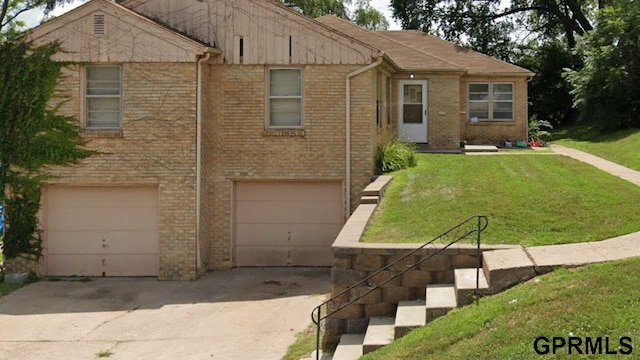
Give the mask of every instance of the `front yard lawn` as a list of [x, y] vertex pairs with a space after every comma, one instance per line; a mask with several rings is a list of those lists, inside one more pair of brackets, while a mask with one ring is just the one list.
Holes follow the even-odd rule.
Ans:
[[482, 236], [482, 244], [517, 244], [526, 246], [595, 241], [634, 232], [640, 231], [640, 218], [637, 205], [640, 201], [640, 187], [570, 158], [556, 155], [506, 156], [472, 156], [429, 154], [419, 154], [417, 167], [393, 173], [394, 178], [363, 237], [364, 242], [426, 242], [475, 213], [489, 217], [489, 225]]
[[552, 143], [581, 150], [617, 163], [624, 166], [640, 171], [640, 135], [640, 129], [630, 129], [606, 133], [602, 133], [591, 127], [583, 126], [576, 126], [567, 128], [552, 132]]

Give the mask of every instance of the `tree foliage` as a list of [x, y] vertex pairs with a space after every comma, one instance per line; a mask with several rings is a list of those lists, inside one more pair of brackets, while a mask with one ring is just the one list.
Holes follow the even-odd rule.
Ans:
[[52, 60], [52, 56], [59, 51], [59, 44], [55, 43], [41, 46], [31, 45], [19, 32], [20, 24], [16, 17], [28, 9], [41, 6], [47, 11], [63, 1], [1, 0], [0, 23], [0, 201], [4, 206], [6, 222], [6, 232], [3, 240], [5, 258], [25, 257], [36, 261], [42, 254], [41, 231], [38, 226], [38, 213], [40, 206], [41, 186], [46, 177], [46, 170], [49, 166], [73, 164], [94, 153], [84, 148], [77, 127], [77, 120], [57, 114], [58, 107], [50, 107], [63, 64]]
[[45, 15], [49, 13], [57, 5], [70, 2], [73, 0], [0, 0], [0, 41], [18, 35], [20, 32], [20, 28], [25, 25], [17, 18], [22, 14], [30, 10], [38, 8], [42, 9]]
[[[504, 41], [504, 31], [511, 31], [516, 28], [522, 31], [532, 32], [554, 38], [560, 35], [567, 41], [570, 47], [575, 46], [575, 34], [581, 35], [593, 29], [589, 16], [596, 5], [592, 0], [511, 0], [507, 2], [499, 0], [391, 0], [391, 5], [393, 12], [393, 17], [399, 21], [404, 29], [418, 29], [441, 36], [448, 40], [463, 43], [468, 39], [472, 42], [481, 35], [493, 34], [496, 40]], [[496, 28], [500, 31], [493, 32], [484, 28]]]
[[573, 86], [572, 94], [584, 120], [610, 128], [640, 127], [640, 5], [637, 1], [619, 0], [597, 12], [597, 25], [593, 31], [585, 35], [579, 43], [576, 51], [584, 60], [584, 67], [578, 70], [568, 70], [567, 78]]
[[[356, 24], [372, 30], [386, 30], [389, 25], [388, 21], [383, 14], [371, 6], [368, 0], [280, 0], [286, 5], [312, 18], [316, 18], [322, 16], [330, 14], [352, 21]], [[355, 5], [356, 9], [352, 15], [348, 8], [349, 5]]]
[[372, 30], [387, 30], [389, 26], [389, 22], [381, 12], [370, 6], [369, 2], [362, 2], [356, 9], [353, 16], [353, 21], [358, 25], [366, 28]]
[[571, 86], [563, 75], [566, 68], [576, 68], [571, 51], [566, 44], [558, 40], [555, 40], [540, 44], [536, 43], [523, 47], [522, 52], [516, 56], [516, 64], [532, 71], [537, 75], [530, 81], [528, 94], [530, 103], [529, 116], [548, 121], [554, 125], [564, 125], [573, 123], [576, 119], [576, 112], [573, 106], [573, 100], [570, 92]]

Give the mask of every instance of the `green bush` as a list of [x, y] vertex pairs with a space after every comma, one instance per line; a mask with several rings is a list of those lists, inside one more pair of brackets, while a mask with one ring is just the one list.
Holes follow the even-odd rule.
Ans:
[[387, 173], [415, 166], [416, 164], [416, 156], [415, 158], [416, 148], [414, 143], [404, 143], [396, 139], [389, 142], [378, 146], [376, 158], [376, 173], [379, 174]]

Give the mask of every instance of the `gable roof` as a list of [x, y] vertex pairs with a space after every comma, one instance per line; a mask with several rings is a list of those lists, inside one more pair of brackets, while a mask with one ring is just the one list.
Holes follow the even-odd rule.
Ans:
[[404, 71], [457, 71], [472, 75], [517, 76], [534, 76], [532, 72], [528, 70], [463, 47], [417, 30], [373, 31], [361, 27], [350, 22], [332, 15], [326, 15], [316, 20], [358, 39], [383, 51]]
[[[209, 52], [220, 52], [206, 44], [177, 32], [173, 29], [167, 27], [113, 2], [106, 0], [92, 0], [64, 14], [29, 31], [27, 36], [37, 43], [48, 42], [56, 40], [60, 41], [64, 52], [56, 54], [56, 58], [71, 61], [165, 61], [170, 59], [174, 61], [195, 61], [199, 55]], [[106, 34], [101, 36], [95, 36], [91, 20], [93, 14], [102, 14], [106, 16], [105, 20]], [[130, 54], [126, 56], [124, 52], [130, 52], [134, 47], [139, 48], [138, 54], [146, 53], [144, 55]]]
[[[186, 1], [164, 0], [128, 0], [122, 4], [131, 10], [185, 32], [207, 43], [214, 44], [224, 52], [224, 62], [230, 64], [368, 64], [380, 55], [379, 49], [323, 23], [310, 18], [278, 1], [270, 0], [212, 0]], [[240, 63], [238, 41], [243, 38], [243, 59]]]

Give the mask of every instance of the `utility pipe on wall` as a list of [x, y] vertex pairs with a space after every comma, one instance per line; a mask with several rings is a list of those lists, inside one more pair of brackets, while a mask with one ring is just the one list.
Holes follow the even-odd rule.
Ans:
[[345, 222], [350, 217], [351, 211], [350, 209], [351, 205], [351, 145], [351, 96], [350, 92], [351, 86], [351, 78], [376, 67], [382, 63], [384, 56], [384, 52], [381, 52], [376, 62], [363, 67], [347, 74], [346, 79], [346, 205]]
[[201, 194], [201, 182], [202, 134], [202, 110], [203, 106], [202, 89], [202, 64], [210, 59], [213, 49], [209, 48], [204, 48], [205, 53], [204, 56], [197, 61], [197, 92], [196, 96], [197, 116], [196, 120], [197, 124], [196, 143], [196, 272], [195, 276], [198, 276], [197, 271], [202, 267], [202, 263], [200, 251], [200, 224]]

